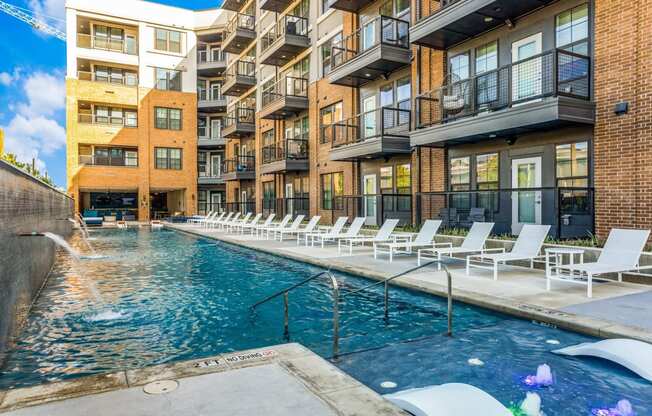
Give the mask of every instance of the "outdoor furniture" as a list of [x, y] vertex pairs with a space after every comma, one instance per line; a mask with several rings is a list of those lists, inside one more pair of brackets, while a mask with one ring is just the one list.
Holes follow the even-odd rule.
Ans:
[[485, 244], [494, 226], [493, 222], [475, 222], [459, 247], [454, 247], [449, 243], [449, 247], [435, 247], [422, 249], [418, 249], [417, 262], [420, 267], [422, 258], [432, 258], [438, 260], [437, 266], [439, 271], [441, 268], [441, 260], [442, 256], [452, 257], [456, 254], [482, 253], [485, 252]]
[[441, 208], [439, 212], [439, 218], [441, 219], [443, 226], [451, 228], [458, 224], [459, 218], [458, 213], [456, 208]]
[[311, 246], [314, 246], [315, 240], [319, 241], [323, 249], [326, 242], [335, 242], [344, 239], [356, 237], [359, 233], [366, 219], [365, 217], [356, 217], [347, 231], [338, 233], [333, 230], [329, 232], [325, 233], [317, 233], [308, 235], [311, 241]]
[[275, 239], [278, 234], [279, 241], [283, 241], [285, 233], [290, 235], [295, 234], [297, 235], [297, 246], [300, 240], [298, 236], [308, 233], [314, 232], [314, 230], [317, 226], [322, 216], [313, 216], [307, 225], [303, 228], [299, 228], [295, 230], [291, 230], [287, 229], [275, 231]]
[[[485, 250], [480, 255], [469, 255], [466, 259], [466, 274], [469, 275], [470, 267], [480, 268], [493, 271], [493, 280], [498, 280], [498, 265], [501, 263], [505, 264], [509, 261], [530, 260], [530, 268], [534, 268], [534, 260], [542, 257], [539, 253], [546, 237], [550, 229], [550, 225], [546, 225], [524, 224], [511, 252], [507, 253], [504, 248], [492, 249]], [[487, 254], [490, 251], [500, 251], [499, 253]]]
[[464, 221], [461, 221], [461, 225], [465, 227], [471, 227], [474, 223], [479, 222], [486, 222], [485, 208], [471, 208], [467, 216]]
[[240, 226], [241, 230], [241, 232], [243, 235], [248, 228], [250, 230], [250, 234], [254, 234], [255, 233], [257, 228], [260, 227], [265, 228], [263, 227], [268, 227], [272, 222], [275, 217], [275, 214], [271, 213], [264, 222], [263, 224], [257, 224], [251, 223]]
[[280, 229], [284, 227], [288, 224], [292, 217], [292, 215], [291, 214], [287, 214], [279, 223], [271, 223], [264, 227], [256, 227], [256, 236], [265, 234], [265, 232], [269, 233], [270, 229], [275, 230]]
[[99, 215], [98, 211], [92, 210], [84, 210], [82, 217], [82, 219], [84, 222], [86, 226], [102, 226], [103, 222], [103, 217]]
[[419, 232], [414, 240], [408, 239], [401, 241], [397, 241], [390, 243], [374, 243], [374, 258], [376, 259], [379, 253], [385, 252], [389, 254], [389, 262], [392, 263], [394, 254], [411, 254], [413, 249], [424, 247], [433, 247], [436, 243], [433, 241], [436, 234], [442, 223], [442, 220], [426, 220], [422, 226]]
[[235, 223], [239, 220], [242, 215], [240, 212], [237, 212], [230, 220], [226, 220], [218, 221], [214, 224], [220, 231], [225, 230], [230, 224]]
[[199, 223], [207, 218], [212, 217], [214, 213], [214, 211], [209, 211], [207, 215], [201, 216], [203, 215], [197, 215], [190, 217], [187, 219], [187, 223], [191, 224], [194, 223]]
[[219, 224], [221, 223], [230, 221], [234, 216], [235, 215], [239, 215], [241, 214], [237, 213], [230, 212], [232, 213], [228, 213], [225, 217], [219, 219], [215, 218], [211, 220], [207, 220], [205, 223], [205, 227], [207, 228], [211, 228], [215, 227]]
[[252, 220], [248, 222], [246, 221], [241, 221], [235, 224], [231, 225], [230, 230], [230, 232], [238, 232], [242, 233], [244, 229], [245, 226], [249, 227], [258, 224], [258, 223], [262, 217], [262, 213], [258, 213]]
[[[575, 257], [579, 260], [578, 264], [584, 264], [584, 254], [585, 250], [583, 248], [569, 247], [553, 247], [545, 249], [545, 255], [546, 277], [549, 277], [551, 274], [556, 273], [556, 277], [561, 277], [560, 271], [555, 267], [564, 265], [563, 261], [565, 255], [568, 256], [568, 265], [572, 266], [576, 264]], [[571, 275], [575, 274], [571, 269]]]
[[[551, 290], [551, 281], [556, 280], [587, 285], [587, 297], [592, 298], [593, 276], [609, 273], [617, 273], [619, 282], [622, 282], [622, 273], [629, 271], [638, 271], [652, 268], [652, 266], [640, 267], [638, 263], [641, 254], [644, 249], [650, 235], [650, 230], [620, 229], [612, 229], [602, 250], [596, 262], [564, 265], [560, 264], [551, 267], [550, 273], [547, 273], [547, 290]], [[565, 271], [568, 275], [560, 275]]]
[[245, 216], [240, 219], [236, 219], [231, 221], [231, 222], [224, 224], [223, 225], [223, 230], [227, 232], [233, 228], [234, 226], [246, 224], [253, 213], [249, 212], [245, 215]]
[[297, 234], [297, 245], [299, 245], [301, 237], [303, 237], [307, 247], [309, 241], [312, 236], [318, 234], [322, 234], [330, 232], [337, 234], [341, 233], [341, 232], [347, 221], [349, 217], [339, 217], [334, 224], [330, 229], [326, 228], [321, 231], [319, 229], [316, 231]]
[[225, 217], [226, 213], [224, 212], [220, 214], [216, 212], [210, 216], [204, 219], [199, 221], [197, 224], [200, 226], [205, 226], [211, 221], [217, 221], [221, 220]]
[[[267, 233], [266, 238], [269, 239], [270, 237], [270, 233], [275, 233], [279, 231], [287, 230], [289, 231], [293, 230], [297, 230], [303, 220], [305, 216], [305, 215], [301, 214], [299, 215], [298, 215], [290, 225], [277, 228], [273, 228], [269, 227], [266, 229]], [[275, 234], [271, 234], [273, 235], [275, 240]]]
[[391, 237], [392, 234], [399, 221], [398, 219], [387, 219], [374, 237], [358, 237], [342, 239], [338, 240], [338, 253], [341, 253], [342, 242], [348, 244], [349, 248], [349, 255], [351, 255], [353, 250], [353, 246], [358, 244], [362, 246], [366, 243], [373, 243], [371, 244], [394, 241]]

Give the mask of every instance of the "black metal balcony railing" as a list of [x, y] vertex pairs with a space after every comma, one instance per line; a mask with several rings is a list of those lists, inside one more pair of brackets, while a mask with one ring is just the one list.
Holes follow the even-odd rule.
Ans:
[[255, 109], [251, 108], [241, 107], [237, 107], [229, 112], [225, 120], [225, 128], [229, 127], [236, 124], [255, 124]]
[[256, 212], [256, 206], [255, 201], [246, 201], [242, 202], [227, 202], [224, 206], [224, 210], [227, 212], [233, 212], [248, 213], [252, 213], [252, 214]]
[[265, 217], [272, 213], [276, 214], [277, 219], [289, 214], [294, 216], [297, 215], [303, 215], [308, 216], [310, 207], [309, 198], [307, 197], [276, 198], [263, 198], [262, 203], [262, 212], [264, 217]]
[[132, 55], [137, 55], [138, 53], [137, 43], [135, 39], [127, 38], [112, 38], [105, 36], [94, 36], [89, 34], [77, 33], [77, 46], [83, 48], [95, 49], [121, 53]]
[[230, 34], [234, 32], [238, 29], [255, 30], [255, 16], [247, 14], [241, 13], [236, 13], [234, 17], [227, 23], [225, 30], [225, 34], [224, 38], [228, 38]]
[[232, 78], [238, 76], [255, 77], [255, 62], [253, 61], [237, 60], [228, 67], [225, 72], [225, 76], [228, 78]]
[[594, 232], [594, 189], [587, 187], [543, 187], [539, 188], [510, 188], [487, 190], [436, 192], [420, 193], [416, 195], [416, 222], [420, 223], [426, 219], [442, 219], [444, 228], [469, 228], [474, 221], [487, 221], [496, 223], [492, 233], [498, 235], [515, 233], [514, 224], [537, 223], [551, 225], [551, 233], [558, 238], [566, 238], [589, 237]]
[[524, 102], [551, 96], [565, 96], [589, 101], [591, 84], [590, 75], [590, 57], [562, 50], [553, 50], [472, 77], [442, 86], [415, 98], [416, 120], [416, 127], [421, 128], [443, 123], [487, 111], [501, 110]]
[[412, 201], [413, 197], [411, 193], [388, 193], [384, 194], [350, 195], [338, 196], [326, 201], [320, 201], [320, 207], [322, 211], [330, 211], [331, 220], [335, 220], [341, 216], [347, 216], [351, 221], [356, 217], [364, 216], [369, 218], [368, 223], [379, 225], [383, 223], [386, 219], [399, 219], [400, 226], [412, 224], [413, 213], [412, 210]]
[[137, 156], [133, 157], [121, 156], [123, 157], [110, 156], [88, 155], [79, 155], [79, 163], [81, 164], [95, 166], [106, 166], [129, 167], [138, 167], [138, 160]]
[[215, 212], [222, 213], [225, 209], [224, 204], [220, 202], [198, 201], [198, 215], [206, 215], [210, 212]]
[[117, 85], [123, 85], [127, 86], [134, 87], [138, 85], [138, 77], [136, 73], [126, 73], [122, 74], [118, 77], [113, 74], [102, 74], [95, 72], [82, 71], [78, 71], [78, 79], [85, 81], [101, 82], [106, 83]]
[[389, 136], [395, 136], [408, 137], [409, 130], [411, 129], [411, 111], [407, 109], [383, 107], [356, 116], [345, 120], [321, 127], [321, 143], [331, 143], [332, 147], [337, 147], [367, 140], [378, 137]]
[[287, 96], [307, 98], [308, 94], [308, 79], [289, 76], [285, 76], [269, 87], [262, 92], [262, 108], [274, 102]]
[[121, 126], [130, 128], [134, 128], [138, 126], [137, 117], [138, 116], [130, 117], [102, 116], [98, 115], [88, 114], [78, 114], [78, 122], [86, 124], [95, 124], [117, 126]]
[[355, 32], [336, 43], [331, 48], [331, 68], [333, 70], [349, 61], [359, 55], [379, 44], [409, 49], [409, 22], [391, 17], [382, 15], [373, 19]]
[[299, 36], [307, 36], [308, 30], [308, 19], [299, 16], [289, 15], [285, 15], [278, 20], [271, 28], [261, 35], [260, 41], [261, 43], [261, 53], [264, 53], [278, 39], [284, 36], [285, 34]]
[[198, 63], [222, 62], [226, 60], [226, 53], [221, 50], [215, 49], [210, 51], [203, 49], [197, 51], [197, 57]]
[[223, 163], [223, 168], [222, 170], [224, 174], [235, 172], [251, 172], [255, 171], [255, 156], [239, 156], [232, 159], [226, 160]]
[[286, 139], [284, 143], [280, 144], [275, 144], [264, 146], [262, 149], [262, 163], [265, 164], [283, 160], [308, 160], [308, 140], [290, 139]]

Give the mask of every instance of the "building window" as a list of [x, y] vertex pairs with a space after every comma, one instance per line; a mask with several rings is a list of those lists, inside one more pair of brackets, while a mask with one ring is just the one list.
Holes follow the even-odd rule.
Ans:
[[263, 209], [272, 210], [276, 210], [276, 204], [275, 197], [276, 199], [275, 190], [275, 181], [270, 181], [268, 182], [263, 182]]
[[384, 166], [380, 168], [380, 190], [381, 194], [389, 194], [393, 193], [393, 166]]
[[[483, 191], [499, 190], [499, 157], [497, 153], [478, 155], [476, 158], [476, 185], [478, 190]], [[484, 208], [490, 211], [498, 211], [498, 192], [479, 192], [477, 199], [478, 207]]]
[[563, 12], [556, 16], [555, 26], [556, 30], [556, 47], [576, 53], [585, 55], [589, 55], [588, 46], [588, 34], [589, 30], [588, 13], [588, 4], [583, 4]]
[[181, 32], [164, 29], [157, 28], [155, 31], [155, 49], [160, 51], [164, 51], [176, 53], [181, 53]]
[[198, 164], [198, 176], [203, 177], [208, 176], [207, 173], [207, 153], [205, 152], [198, 152], [197, 156]]
[[588, 170], [588, 141], [569, 144], [556, 145], [556, 166], [557, 186], [562, 189], [559, 190], [560, 200], [560, 208], [563, 214], [576, 213], [588, 214], [590, 209], [589, 204], [589, 190], [587, 189], [589, 185]]
[[461, 80], [468, 79], [470, 74], [469, 61], [469, 53], [464, 53], [453, 57], [450, 60], [450, 73], [453, 77], [452, 82]]
[[322, 143], [326, 143], [332, 137], [334, 133], [331, 126], [333, 123], [343, 120], [343, 106], [342, 101], [325, 107], [320, 110], [320, 127], [321, 131]]
[[182, 78], [181, 71], [158, 68], [155, 68], [156, 82], [156, 89], [162, 90], [181, 91], [181, 80]]
[[[450, 164], [450, 186], [452, 191], [466, 191], [470, 190], [470, 157], [455, 158], [451, 159]], [[468, 193], [453, 194], [450, 202], [451, 208], [457, 208], [468, 209], [470, 206], [470, 199]]]
[[198, 120], [198, 135], [200, 138], [204, 138], [208, 137], [208, 135], [207, 118], [203, 117], [199, 117]]
[[175, 130], [181, 130], [182, 126], [182, 110], [178, 109], [174, 109], [159, 107], [155, 107], [155, 124], [156, 128], [160, 129]]
[[182, 150], [177, 148], [155, 148], [155, 169], [161, 169], [182, 170], [182, 163], [181, 159], [182, 155]]
[[328, 210], [335, 209], [342, 209], [343, 205], [342, 197], [344, 190], [344, 177], [342, 172], [325, 174], [321, 175], [322, 201], [322, 209]]
[[333, 45], [341, 43], [342, 39], [342, 34], [340, 31], [328, 40], [323, 43], [321, 47], [322, 67], [322, 76], [325, 76], [329, 74], [332, 68], [332, 47]]

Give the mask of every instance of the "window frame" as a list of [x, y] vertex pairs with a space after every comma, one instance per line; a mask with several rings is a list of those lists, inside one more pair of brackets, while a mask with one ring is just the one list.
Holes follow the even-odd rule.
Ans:
[[[155, 122], [154, 126], [156, 129], [165, 130], [181, 131], [183, 128], [183, 109], [156, 106], [154, 109], [154, 118]], [[164, 110], [166, 115], [164, 119], [165, 121], [165, 125], [159, 124], [160, 119], [158, 114], [159, 110]], [[172, 120], [178, 120], [178, 128], [173, 127]], [[174, 119], [171, 116], [173, 112], [178, 112], [179, 117]]]
[[[154, 150], [155, 169], [168, 170], [183, 170], [183, 148], [161, 147], [155, 147]], [[180, 157], [176, 158], [172, 157], [172, 151], [178, 151]], [[165, 155], [159, 158], [159, 151], [164, 151]], [[177, 168], [176, 160], [178, 160], [178, 166]], [[165, 162], [162, 164], [158, 163], [161, 161]]]
[[[183, 51], [183, 32], [166, 28], [154, 27], [154, 48], [156, 51], [165, 52], [176, 54], [181, 54]], [[172, 32], [179, 35], [178, 41], [171, 41], [171, 36]], [[178, 43], [178, 51], [171, 49], [171, 43]], [[159, 38], [158, 33], [162, 31], [165, 35], [165, 40]], [[165, 42], [165, 47], [159, 47], [159, 41]]]
[[[584, 56], [592, 56], [591, 52], [592, 44], [591, 40], [592, 22], [592, 12], [589, 1], [564, 10], [554, 15], [554, 42], [555, 48], [573, 53], [582, 54], [574, 50], [574, 47], [586, 41], [587, 54]], [[573, 19], [572, 15], [574, 10], [584, 6], [586, 6], [587, 10], [586, 18], [587, 32], [587, 37], [562, 45], [558, 44], [559, 39], [558, 32], [558, 19], [563, 13], [570, 12], [571, 14], [571, 24], [570, 29], [572, 38], [572, 31], [573, 27], [572, 23]]]
[[[173, 91], [182, 92], [182, 71], [178, 70], [158, 67], [154, 67], [155, 89], [163, 91]], [[159, 77], [159, 71], [165, 72], [165, 79]], [[159, 83], [160, 81], [164, 82], [164, 87], [161, 87]], [[174, 88], [173, 86], [179, 86]]]

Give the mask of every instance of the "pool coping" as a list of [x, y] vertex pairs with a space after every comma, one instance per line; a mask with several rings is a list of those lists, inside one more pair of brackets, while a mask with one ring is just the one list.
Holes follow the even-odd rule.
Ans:
[[[453, 300], [503, 313], [523, 319], [527, 319], [539, 324], [547, 325], [575, 332], [600, 338], [617, 338], [624, 337], [652, 343], [652, 332], [639, 327], [629, 326], [608, 321], [579, 315], [563, 311], [481, 293], [457, 288], [453, 288]], [[293, 260], [328, 269], [363, 277], [374, 280], [381, 281], [391, 276], [363, 267], [356, 267], [332, 262], [333, 259], [324, 259], [302, 256], [288, 251], [281, 253], [272, 249], [250, 245], [245, 241], [234, 239], [224, 235], [215, 234], [207, 235], [198, 230], [183, 228], [175, 224], [165, 223], [166, 228], [191, 235], [218, 241], [280, 257], [286, 257]], [[436, 283], [412, 278], [408, 275], [391, 280], [390, 284], [441, 297], [447, 297], [447, 287]]]
[[53, 402], [144, 386], [149, 383], [162, 380], [176, 380], [208, 374], [232, 371], [255, 366], [277, 365], [305, 387], [307, 391], [319, 399], [336, 414], [344, 416], [367, 415], [406, 416], [408, 415], [368, 387], [353, 378], [320, 356], [298, 343], [288, 343], [237, 352], [219, 354], [214, 356], [135, 369], [128, 369], [111, 373], [88, 376], [65, 381], [41, 384], [29, 387], [0, 391], [0, 414]]

